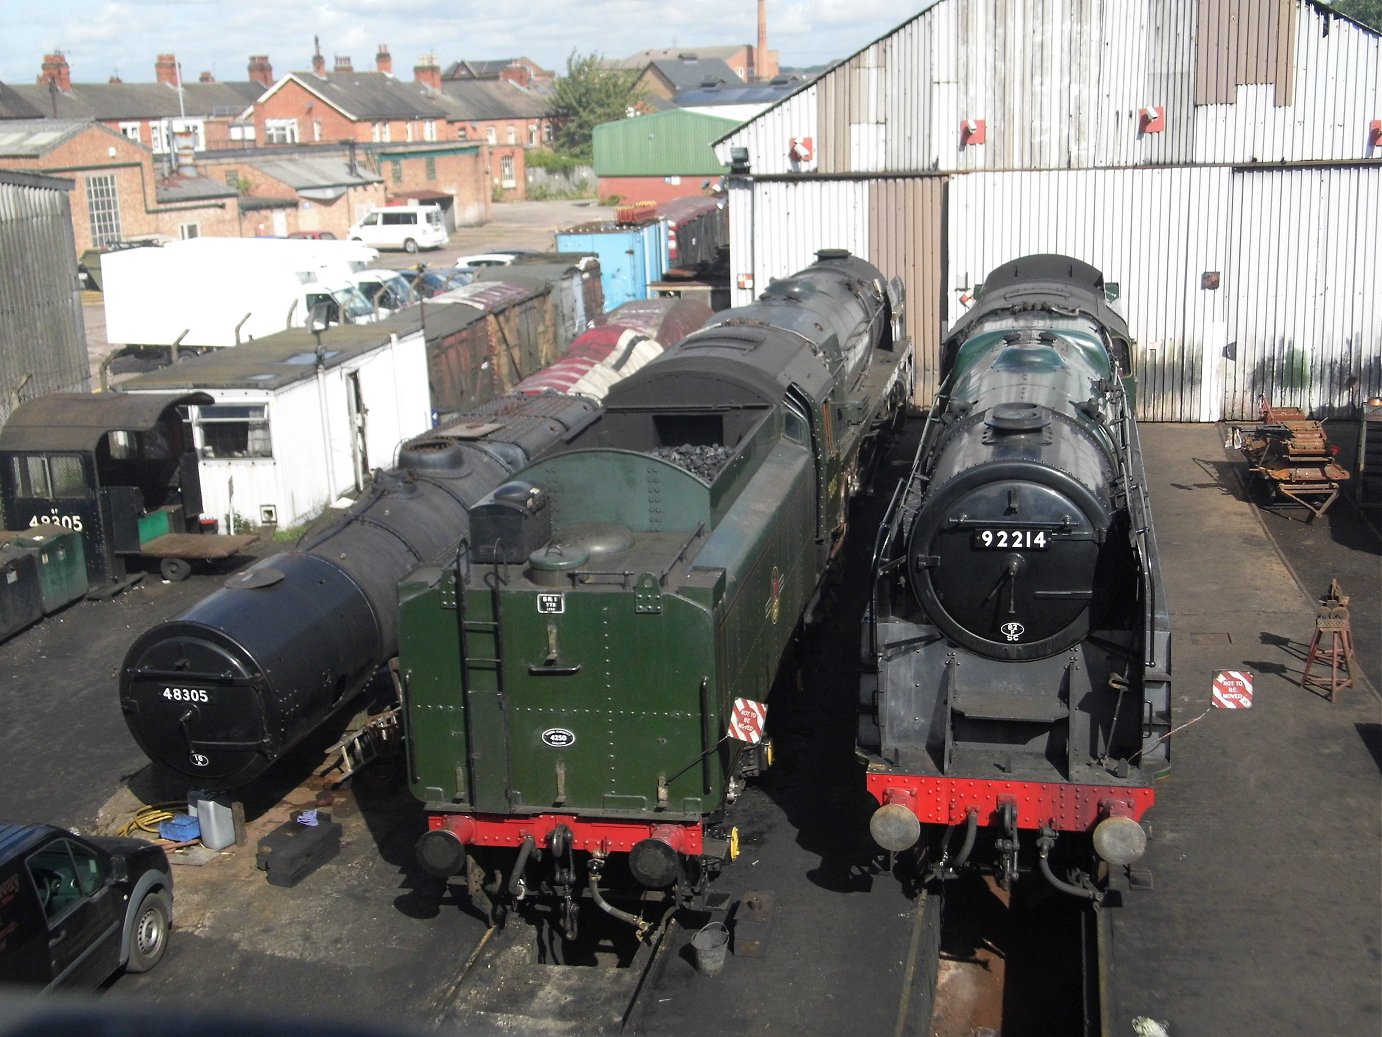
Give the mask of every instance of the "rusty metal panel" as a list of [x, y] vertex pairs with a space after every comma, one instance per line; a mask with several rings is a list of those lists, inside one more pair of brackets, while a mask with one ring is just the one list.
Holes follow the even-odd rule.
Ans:
[[906, 292], [905, 326], [915, 345], [916, 375], [915, 403], [924, 403], [933, 396], [939, 384], [939, 362], [942, 310], [942, 261], [943, 257], [945, 177], [882, 178], [873, 183], [869, 201], [869, 253], [865, 256], [887, 276], [902, 278]]
[[0, 171], [0, 259], [4, 259], [5, 275], [0, 280], [0, 367], [0, 424], [18, 402], [57, 392], [89, 392], [91, 387], [89, 361], [80, 301], [68, 181], [37, 175]]

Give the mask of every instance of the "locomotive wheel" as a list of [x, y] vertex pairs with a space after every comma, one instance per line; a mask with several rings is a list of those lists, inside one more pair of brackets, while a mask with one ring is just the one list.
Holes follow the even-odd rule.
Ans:
[[163, 578], [171, 582], [180, 582], [188, 578], [192, 571], [190, 562], [181, 558], [168, 557], [161, 560], [159, 565], [160, 573]]

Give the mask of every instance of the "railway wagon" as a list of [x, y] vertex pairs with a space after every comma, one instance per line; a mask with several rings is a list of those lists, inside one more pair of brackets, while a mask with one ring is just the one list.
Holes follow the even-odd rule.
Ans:
[[879, 804], [870, 826], [877, 844], [917, 865], [920, 878], [950, 878], [969, 867], [992, 872], [1005, 887], [1035, 872], [1063, 891], [1098, 900], [1111, 869], [1132, 865], [1146, 849], [1142, 819], [1155, 802], [1154, 778], [1167, 768], [1170, 721], [1170, 627], [1135, 420], [1129, 331], [1107, 301], [1101, 272], [1065, 255], [1036, 255], [1002, 265], [986, 280], [972, 308], [943, 341], [941, 388], [932, 405], [909, 478], [899, 487], [879, 535], [874, 562], [874, 596], [866, 618], [859, 744], [869, 790]]
[[912, 352], [902, 328], [902, 284], [845, 252], [831, 250], [807, 269], [773, 284], [754, 305], [720, 313], [702, 329], [610, 390], [603, 414], [560, 451], [524, 468], [473, 509], [470, 537], [449, 564], [418, 569], [401, 587], [400, 655], [410, 782], [426, 809], [428, 829], [418, 844], [419, 860], [433, 874], [458, 878], [477, 907], [497, 917], [516, 904], [559, 942], [576, 938], [583, 902], [646, 931], [651, 921], [635, 903], [656, 899], [665, 907], [698, 903], [737, 842], [727, 807], [766, 759], [762, 744], [731, 722], [758, 711], [843, 542], [849, 504], [911, 393]]

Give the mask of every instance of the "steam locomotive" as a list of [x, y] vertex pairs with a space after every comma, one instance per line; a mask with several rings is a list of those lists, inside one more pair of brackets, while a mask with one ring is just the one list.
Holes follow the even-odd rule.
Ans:
[[472, 509], [469, 541], [447, 565], [420, 568], [401, 587], [400, 656], [410, 783], [425, 806], [428, 829], [418, 843], [419, 862], [432, 874], [462, 882], [475, 906], [495, 918], [516, 905], [549, 934], [576, 939], [582, 904], [592, 904], [643, 934], [653, 922], [643, 911], [701, 902], [709, 880], [737, 850], [737, 834], [726, 812], [746, 780], [769, 762], [753, 727], [794, 634], [839, 557], [850, 498], [863, 484], [910, 395], [914, 360], [902, 326], [902, 285], [849, 253], [832, 249], [794, 276], [776, 281], [752, 305], [727, 311], [610, 391], [603, 412], [558, 451], [527, 466]]
[[1068, 256], [1034, 255], [999, 266], [942, 344], [942, 385], [930, 409], [912, 470], [893, 498], [875, 545], [873, 598], [865, 619], [859, 750], [876, 807], [869, 829], [880, 848], [907, 856], [921, 880], [950, 878], [967, 868], [992, 872], [1006, 888], [1031, 871], [1067, 893], [1099, 900], [1110, 869], [1132, 865], [1146, 850], [1140, 821], [1154, 803], [1154, 778], [1167, 768], [1170, 719], [1170, 629], [1138, 438], [1128, 325], [1108, 304], [1101, 271]]
[[658, 299], [619, 308], [574, 341], [562, 362], [563, 387], [580, 391], [557, 394], [534, 382], [470, 410], [451, 423], [401, 446], [397, 468], [376, 473], [368, 493], [342, 514], [324, 519], [305, 534], [293, 551], [276, 554], [229, 578], [224, 586], [180, 616], [144, 631], [127, 651], [120, 677], [120, 705], [134, 739], [149, 758], [210, 789], [231, 789], [252, 780], [348, 705], [398, 650], [398, 581], [416, 566], [448, 556], [469, 528], [469, 508], [529, 461], [558, 446], [594, 420], [604, 388], [662, 351], [659, 337], [674, 341], [700, 326], [712, 312], [702, 303]]

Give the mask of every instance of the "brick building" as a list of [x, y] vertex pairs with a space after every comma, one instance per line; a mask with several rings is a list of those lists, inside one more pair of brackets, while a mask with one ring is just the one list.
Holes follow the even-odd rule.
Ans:
[[0, 167], [72, 179], [71, 213], [76, 253], [113, 241], [156, 236], [175, 238], [202, 235], [234, 235], [238, 233], [237, 192], [223, 184], [206, 183], [194, 176], [160, 178], [152, 150], [101, 124], [77, 120], [30, 119], [0, 123]]

